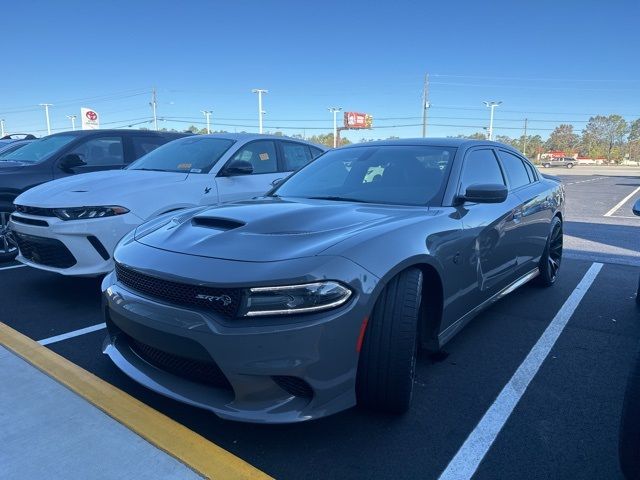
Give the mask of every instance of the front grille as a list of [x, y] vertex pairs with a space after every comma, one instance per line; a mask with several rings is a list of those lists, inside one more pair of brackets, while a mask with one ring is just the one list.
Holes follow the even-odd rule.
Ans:
[[289, 376], [272, 376], [272, 378], [279, 387], [294, 396], [305, 398], [311, 398], [313, 395], [313, 391], [310, 385], [305, 381], [297, 377]]
[[126, 336], [129, 345], [132, 351], [145, 361], [154, 366], [166, 372], [186, 379], [192, 381], [205, 384], [224, 389], [232, 390], [231, 385], [224, 374], [213, 360], [208, 362], [190, 359], [182, 357], [157, 349], [121, 333], [120, 335]]
[[54, 209], [28, 206], [20, 205], [16, 205], [16, 210], [21, 213], [37, 216], [55, 217]]
[[148, 296], [156, 298], [169, 303], [199, 308], [218, 313], [228, 318], [235, 317], [239, 307], [242, 293], [240, 289], [226, 289], [182, 283], [163, 279], [141, 273], [120, 264], [116, 264], [116, 273], [118, 281], [133, 290]]
[[10, 219], [14, 222], [29, 225], [47, 227], [48, 223], [47, 222], [43, 220], [20, 217], [15, 215], [11, 215]]
[[34, 263], [57, 268], [67, 268], [71, 267], [77, 263], [76, 259], [64, 244], [58, 240], [47, 238], [23, 234], [18, 232], [14, 232], [14, 237], [17, 241], [20, 252], [24, 257]]

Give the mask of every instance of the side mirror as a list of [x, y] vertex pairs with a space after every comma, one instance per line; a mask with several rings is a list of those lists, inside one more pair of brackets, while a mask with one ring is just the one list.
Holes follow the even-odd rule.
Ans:
[[249, 175], [253, 173], [253, 166], [250, 161], [242, 160], [233, 160], [219, 172], [219, 176], [232, 176]]
[[634, 205], [632, 210], [635, 215], [640, 216], [640, 199], [638, 199]]
[[474, 184], [467, 187], [465, 194], [458, 199], [465, 202], [478, 203], [502, 203], [507, 199], [508, 193], [507, 187], [501, 184]]
[[73, 169], [87, 164], [83, 161], [78, 154], [68, 154], [63, 157], [59, 162], [59, 168], [64, 171], [68, 173], [73, 173]]

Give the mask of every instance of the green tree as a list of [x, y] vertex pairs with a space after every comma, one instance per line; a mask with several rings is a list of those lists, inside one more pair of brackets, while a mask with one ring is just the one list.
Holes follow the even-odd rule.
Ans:
[[567, 152], [567, 153], [572, 152], [579, 146], [580, 138], [573, 130], [573, 125], [567, 124], [560, 124], [553, 130], [545, 144], [547, 150], [557, 150]]
[[586, 146], [586, 150], [590, 156], [595, 157], [603, 156], [609, 161], [614, 159], [619, 162], [622, 160], [624, 143], [629, 129], [626, 120], [620, 115], [614, 114], [609, 116], [598, 115], [590, 118], [585, 128], [582, 133], [582, 141]]

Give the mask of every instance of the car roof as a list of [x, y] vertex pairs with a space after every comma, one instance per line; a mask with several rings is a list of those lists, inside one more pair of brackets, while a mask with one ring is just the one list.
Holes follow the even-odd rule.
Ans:
[[283, 140], [303, 143], [317, 147], [323, 150], [327, 150], [326, 146], [310, 142], [306, 140], [280, 135], [259, 134], [249, 133], [214, 133], [210, 134], [199, 135], [203, 137], [220, 138], [238, 141], [242, 141], [246, 142], [254, 140]]
[[49, 136], [68, 135], [79, 136], [85, 136], [97, 134], [113, 134], [115, 135], [124, 133], [129, 134], [145, 135], [164, 136], [170, 136], [181, 137], [191, 135], [190, 133], [176, 132], [170, 132], [150, 130], [130, 129], [97, 129], [93, 130], [80, 130], [59, 132]]
[[480, 140], [461, 138], [450, 138], [410, 138], [404, 139], [382, 140], [348, 145], [340, 148], [355, 148], [369, 146], [426, 146], [449, 147], [458, 148], [462, 147], [467, 148], [475, 146], [483, 146], [498, 147], [509, 150], [516, 151], [512, 146], [497, 142], [486, 140]]

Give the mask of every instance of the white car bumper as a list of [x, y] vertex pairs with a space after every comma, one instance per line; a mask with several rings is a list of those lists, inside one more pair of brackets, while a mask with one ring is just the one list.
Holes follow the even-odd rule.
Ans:
[[85, 220], [74, 220], [64, 221], [56, 217], [31, 215], [15, 212], [11, 216], [10, 227], [21, 247], [17, 260], [32, 267], [71, 276], [97, 276], [113, 270], [113, 252], [116, 245], [124, 235], [141, 224], [144, 221], [132, 213], [110, 217]]

